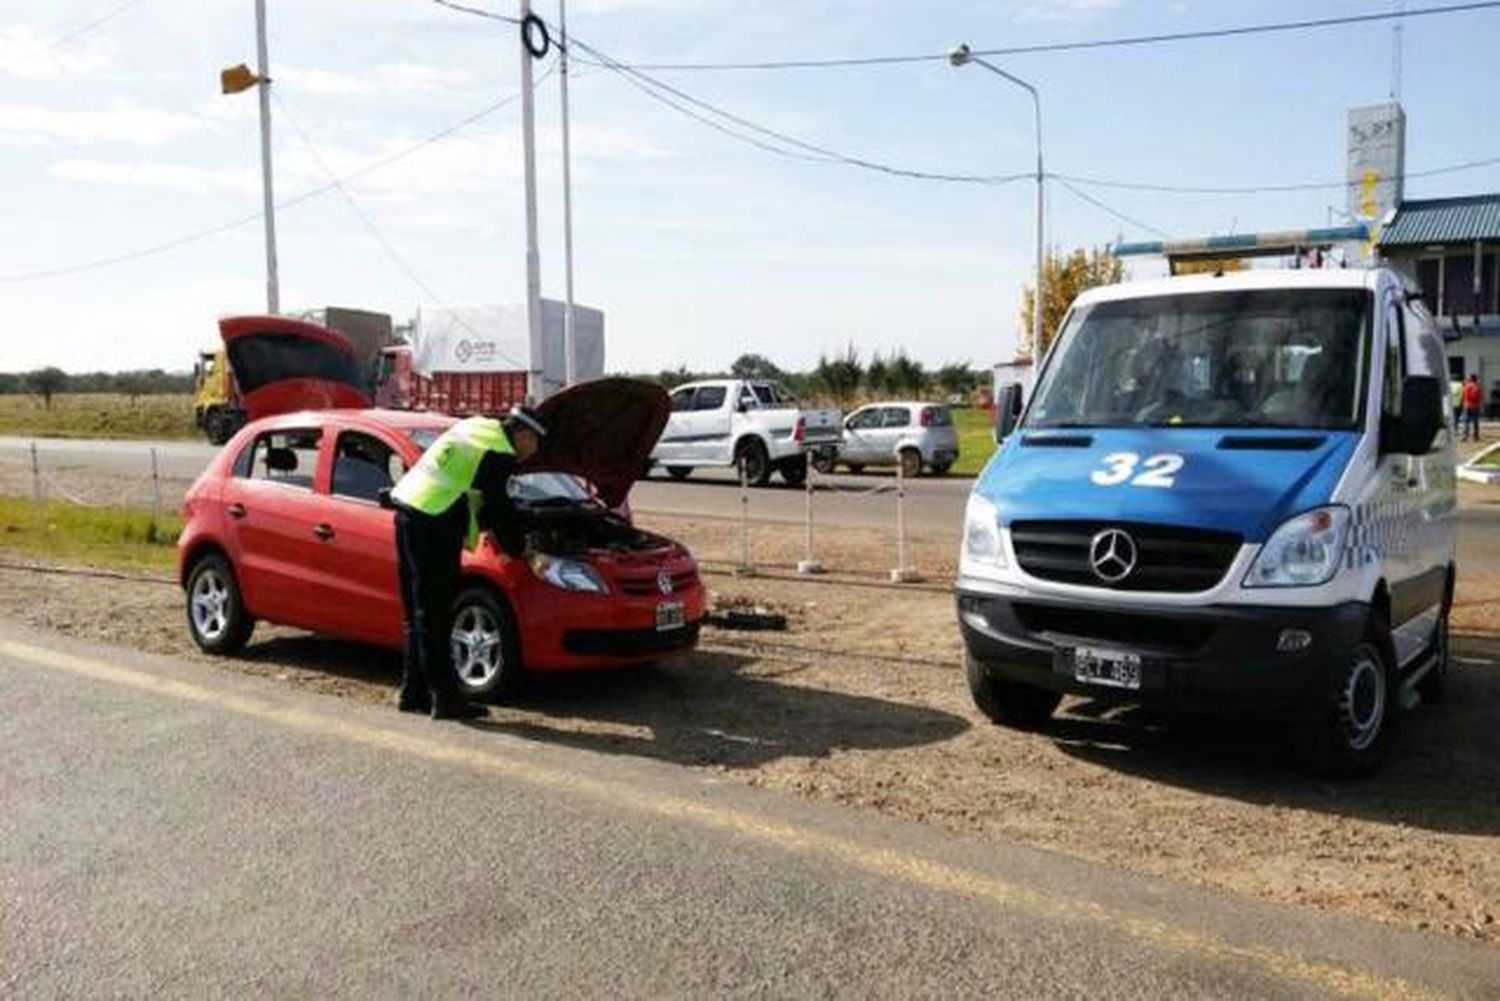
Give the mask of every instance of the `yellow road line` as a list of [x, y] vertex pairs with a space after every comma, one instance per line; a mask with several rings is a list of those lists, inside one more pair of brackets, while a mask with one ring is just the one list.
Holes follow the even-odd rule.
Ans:
[[1012, 912], [1050, 920], [1096, 925], [1127, 935], [1150, 947], [1200, 958], [1245, 964], [1277, 977], [1304, 982], [1326, 993], [1377, 999], [1422, 999], [1442, 996], [1406, 980], [1379, 977], [1271, 947], [1232, 942], [1202, 930], [1173, 924], [1088, 900], [1054, 896], [975, 870], [789, 823], [771, 820], [734, 808], [597, 779], [573, 771], [508, 756], [496, 751], [456, 746], [436, 737], [418, 736], [268, 702], [31, 645], [0, 639], [0, 655], [100, 681], [208, 705], [303, 732], [464, 768], [621, 807], [644, 814], [731, 834], [793, 853], [832, 861], [883, 879], [894, 880], [941, 893], [978, 900]]

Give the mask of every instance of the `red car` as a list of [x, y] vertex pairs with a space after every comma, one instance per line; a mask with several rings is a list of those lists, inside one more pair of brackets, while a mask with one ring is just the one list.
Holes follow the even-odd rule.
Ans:
[[[503, 696], [517, 689], [527, 673], [641, 665], [695, 647], [706, 596], [695, 561], [682, 544], [636, 528], [615, 512], [646, 460], [667, 414], [665, 393], [624, 380], [603, 380], [552, 397], [539, 408], [575, 434], [550, 435], [545, 452], [511, 486], [534, 554], [528, 559], [506, 557], [487, 536], [475, 552], [466, 552], [452, 638], [456, 671], [464, 690], [474, 696]], [[179, 542], [179, 580], [187, 595], [187, 624], [196, 643], [208, 653], [233, 653], [247, 642], [258, 619], [395, 649], [402, 648], [402, 615], [395, 554], [393, 512], [382, 506], [382, 495], [453, 420], [437, 414], [347, 409], [286, 414], [257, 420], [240, 431], [191, 487], [185, 499], [186, 526]]]

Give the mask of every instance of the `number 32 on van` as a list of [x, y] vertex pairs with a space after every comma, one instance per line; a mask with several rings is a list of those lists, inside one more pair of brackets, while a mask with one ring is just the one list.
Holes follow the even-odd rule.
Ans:
[[[1136, 453], [1120, 452], [1105, 456], [1103, 462], [1106, 469], [1092, 471], [1090, 478], [1093, 483], [1100, 486], [1117, 486], [1129, 481], [1129, 485], [1143, 487], [1170, 488], [1175, 484], [1175, 475], [1186, 463], [1182, 455], [1167, 453], [1153, 455], [1142, 461]], [[1137, 466], [1144, 470], [1137, 475]]]

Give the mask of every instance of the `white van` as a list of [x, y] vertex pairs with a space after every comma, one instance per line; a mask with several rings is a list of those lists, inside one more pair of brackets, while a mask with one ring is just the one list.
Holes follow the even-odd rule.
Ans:
[[996, 722], [1035, 727], [1051, 715], [1063, 693], [1211, 710], [1267, 708], [1296, 715], [1323, 770], [1340, 775], [1365, 774], [1379, 765], [1396, 708], [1439, 695], [1447, 667], [1447, 629], [1455, 578], [1455, 460], [1444, 351], [1431, 318], [1393, 272], [1380, 270], [1252, 271], [1108, 286], [1087, 292], [1074, 303], [1042, 368], [1030, 405], [1003, 408], [996, 428], [1004, 443], [977, 481], [968, 504], [956, 595], [971, 690], [977, 705]]

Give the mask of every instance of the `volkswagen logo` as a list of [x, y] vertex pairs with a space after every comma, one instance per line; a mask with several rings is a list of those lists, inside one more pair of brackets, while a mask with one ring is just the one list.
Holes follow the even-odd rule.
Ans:
[[1090, 565], [1095, 575], [1102, 581], [1109, 584], [1119, 583], [1131, 574], [1138, 560], [1138, 547], [1132, 537], [1123, 530], [1112, 528], [1100, 532], [1092, 538], [1089, 555]]
[[669, 572], [665, 570], [661, 570], [658, 574], [657, 579], [657, 583], [660, 593], [664, 595], [669, 595], [673, 593], [674, 587], [672, 577]]

